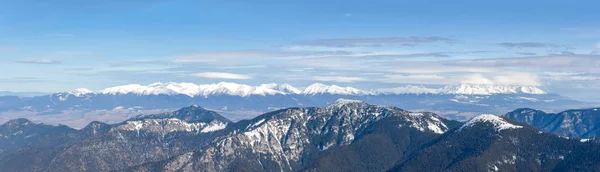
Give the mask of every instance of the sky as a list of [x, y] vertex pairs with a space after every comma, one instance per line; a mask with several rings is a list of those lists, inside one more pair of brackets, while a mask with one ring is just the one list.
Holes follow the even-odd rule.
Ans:
[[159, 0], [87, 1], [65, 0], [42, 1], [38, 0], [0, 0], [0, 90], [19, 92], [56, 92], [84, 88], [95, 90], [123, 84], [150, 84], [156, 82], [189, 82], [199, 84], [230, 82], [253, 85], [265, 83], [287, 83], [301, 87], [317, 82], [368, 89], [396, 87], [408, 85], [441, 86], [449, 84], [461, 84], [534, 85], [555, 93], [581, 100], [595, 101], [600, 100], [600, 42], [600, 2], [596, 1], [422, 1], [288, 0], [284, 1], [266, 0], [187, 1], [183, 0]]

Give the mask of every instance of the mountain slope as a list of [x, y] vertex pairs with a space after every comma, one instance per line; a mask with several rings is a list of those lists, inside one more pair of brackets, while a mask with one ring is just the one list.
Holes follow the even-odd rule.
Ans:
[[598, 138], [600, 135], [600, 112], [597, 108], [589, 109], [585, 109], [569, 110], [554, 114], [555, 113], [546, 113], [542, 111], [526, 108], [520, 108], [522, 109], [517, 109], [504, 115], [506, 118], [510, 119], [531, 125], [543, 131], [548, 132], [567, 137], [588, 138]]
[[0, 126], [0, 131], [3, 135], [0, 139], [0, 147], [2, 150], [0, 153], [0, 169], [8, 171], [37, 171], [44, 170], [54, 156], [66, 148], [66, 146], [86, 139], [102, 135], [107, 132], [111, 127], [110, 125], [98, 122], [92, 122], [87, 126], [80, 130], [76, 130], [63, 125], [59, 126], [55, 126], [42, 124], [37, 124], [25, 119], [16, 119], [8, 122]]
[[[235, 171], [239, 170], [258, 171], [294, 171], [313, 168], [334, 169], [326, 164], [337, 164], [342, 162], [332, 160], [327, 157], [334, 156], [339, 152], [343, 155], [345, 151], [337, 151], [338, 148], [352, 145], [357, 140], [368, 143], [376, 138], [385, 137], [391, 134], [396, 135], [390, 145], [397, 145], [396, 152], [412, 151], [423, 144], [449, 129], [449, 126], [457, 124], [440, 118], [436, 114], [426, 113], [413, 113], [396, 108], [375, 106], [359, 101], [341, 99], [326, 107], [322, 108], [293, 108], [276, 111], [262, 115], [252, 120], [243, 121], [230, 125], [232, 131], [227, 136], [214, 141], [204, 150], [187, 153], [169, 160], [155, 163], [151, 163], [137, 167], [137, 170], [148, 170], [171, 171], [181, 170], [188, 171]], [[362, 164], [374, 168], [383, 170], [391, 167], [396, 162], [393, 160], [382, 164]], [[355, 150], [363, 154], [377, 154], [377, 145], [369, 145], [372, 150]], [[401, 138], [415, 138], [415, 141], [403, 139], [397, 140]]]
[[[34, 124], [24, 119], [15, 120], [2, 125], [1, 131], [8, 134], [16, 132], [20, 133], [7, 138], [6, 142], [0, 139], [0, 143], [20, 143], [18, 149], [13, 149], [0, 153], [0, 169], [16, 171], [107, 171], [120, 169], [146, 162], [159, 160], [185, 152], [198, 149], [213, 138], [220, 135], [230, 121], [215, 112], [206, 110], [195, 105], [172, 112], [152, 115], [141, 115], [119, 124], [111, 125], [98, 122], [92, 122], [81, 130], [77, 130], [64, 126], [52, 126], [40, 124]], [[27, 134], [34, 136], [14, 138], [14, 137]], [[36, 126], [36, 130], [29, 129], [24, 130], [30, 126]], [[31, 141], [24, 139], [39, 137]], [[29, 134], [31, 130], [36, 132], [33, 134]], [[8, 146], [3, 147], [13, 148]]]
[[81, 133], [76, 130], [63, 125], [59, 126], [55, 126], [42, 124], [37, 124], [25, 119], [15, 119], [9, 121], [2, 125], [0, 125], [0, 153], [9, 150], [25, 146], [30, 147], [49, 147], [79, 140], [85, 138], [84, 133]]
[[186, 107], [173, 112], [169, 112], [158, 114], [143, 115], [139, 115], [127, 120], [129, 121], [133, 121], [147, 119], [156, 119], [173, 118], [189, 122], [210, 122], [214, 120], [217, 120], [221, 122], [228, 123], [232, 121], [222, 116], [214, 111], [207, 110], [196, 105], [191, 105], [193, 106]]
[[107, 171], [120, 169], [146, 162], [157, 161], [165, 158], [201, 148], [201, 146], [216, 137], [222, 135], [223, 131], [230, 121], [214, 112], [206, 110], [195, 105], [173, 112], [154, 115], [139, 116], [116, 125], [107, 133], [101, 137], [93, 138], [74, 144], [56, 156], [48, 167], [49, 171], [78, 171], [82, 170], [103, 171]]
[[583, 143], [578, 140], [571, 140], [540, 132], [529, 126], [524, 126], [500, 117], [487, 115], [474, 118], [456, 130], [450, 131], [428, 146], [394, 168], [390, 171], [551, 171], [555, 170], [566, 171], [600, 171], [600, 156], [589, 156], [591, 151], [599, 150], [600, 145], [593, 143]]

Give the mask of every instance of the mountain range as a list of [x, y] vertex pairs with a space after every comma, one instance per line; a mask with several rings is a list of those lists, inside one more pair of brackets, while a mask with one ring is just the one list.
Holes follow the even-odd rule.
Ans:
[[[410, 86], [372, 90], [365, 90], [349, 87], [316, 83], [300, 89], [287, 84], [265, 84], [254, 86], [232, 83], [223, 82], [215, 84], [198, 85], [190, 83], [156, 83], [144, 86], [137, 84], [119, 86], [93, 91], [86, 89], [81, 89], [42, 96], [30, 97], [8, 96], [0, 96], [0, 114], [6, 119], [23, 117], [35, 119], [39, 121], [53, 121], [45, 118], [61, 119], [76, 116], [92, 117], [98, 114], [113, 114], [108, 112], [119, 112], [112, 117], [116, 120], [108, 120], [108, 117], [85, 119], [76, 127], [80, 128], [92, 120], [109, 121], [120, 121], [122, 117], [132, 117], [142, 113], [171, 111], [192, 104], [200, 104], [205, 108], [216, 111], [234, 121], [245, 119], [249, 119], [265, 112], [290, 107], [302, 107], [325, 106], [340, 98], [361, 100], [388, 106], [408, 107], [413, 111], [429, 110], [451, 119], [466, 120], [476, 114], [487, 113], [503, 113], [521, 107], [527, 107], [554, 112], [564, 109], [591, 107], [595, 105], [589, 103], [573, 100], [544, 90], [534, 86], [494, 85], [475, 85], [471, 84], [451, 85], [439, 88], [429, 88], [421, 86]], [[60, 123], [73, 123], [68, 121], [57, 121], [53, 124]], [[67, 116], [55, 117], [62, 114]]]
[[600, 113], [597, 108], [583, 109], [577, 109], [569, 110], [557, 113], [547, 113], [543, 111], [529, 108], [520, 108], [504, 115], [504, 117], [533, 126], [543, 131], [557, 134], [565, 137], [588, 138], [598, 138], [600, 135]]
[[256, 95], [275, 95], [279, 94], [284, 95], [294, 94], [309, 95], [325, 94], [342, 95], [368, 95], [391, 94], [461, 94], [480, 95], [503, 94], [547, 94], [546, 91], [534, 86], [504, 85], [482, 85], [470, 84], [450, 85], [437, 89], [420, 86], [410, 86], [391, 88], [384, 88], [373, 90], [363, 90], [351, 87], [345, 87], [334, 85], [327, 85], [319, 83], [312, 84], [302, 89], [297, 88], [289, 84], [284, 84], [280, 85], [272, 83], [255, 86], [226, 82], [222, 82], [215, 84], [208, 84], [198, 85], [191, 83], [176, 83], [172, 82], [166, 83], [162, 83], [158, 82], [145, 86], [137, 84], [133, 84], [118, 86], [107, 88], [97, 91], [92, 91], [86, 88], [82, 88], [67, 92], [78, 96], [88, 94], [110, 94], [114, 95], [119, 94], [154, 95], [186, 95], [192, 97], [200, 96], [203, 97], [219, 95], [245, 96]]
[[[64, 126], [56, 126], [34, 123], [25, 119], [12, 120], [0, 126], [0, 168], [9, 171], [387, 171], [596, 171], [600, 170], [600, 143], [596, 140], [563, 137], [541, 131], [530, 125], [506, 118], [526, 113], [509, 113], [503, 116], [489, 115], [478, 115], [465, 122], [450, 120], [429, 112], [412, 112], [395, 107], [372, 105], [359, 100], [339, 99], [324, 107], [295, 107], [272, 111], [247, 120], [233, 122], [213, 111], [194, 105], [171, 112], [147, 115], [138, 115], [118, 124], [91, 123], [82, 129], [77, 130]], [[596, 118], [581, 118], [589, 121]], [[585, 113], [580, 116], [594, 115]]]

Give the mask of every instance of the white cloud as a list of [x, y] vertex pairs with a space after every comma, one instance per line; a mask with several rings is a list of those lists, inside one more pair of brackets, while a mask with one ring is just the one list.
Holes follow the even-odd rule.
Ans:
[[60, 64], [64, 62], [64, 60], [60, 60], [44, 59], [40, 59], [36, 60], [19, 60], [14, 62], [18, 63], [35, 64]]
[[406, 37], [363, 37], [347, 38], [327, 39], [323, 39], [299, 42], [295, 45], [318, 46], [341, 47], [377, 47], [389, 45], [411, 45], [423, 43], [431, 43], [440, 42], [451, 43], [456, 42], [455, 38], [448, 37], [434, 36], [410, 36]]
[[596, 49], [600, 49], [600, 43], [597, 43], [596, 45]]
[[465, 76], [459, 83], [472, 84], [496, 85], [528, 85], [537, 86], [541, 85], [540, 79], [536, 74], [523, 72], [504, 72], [500, 74], [489, 74], [493, 76], [487, 77], [484, 75], [478, 73]]
[[543, 74], [544, 79], [556, 81], [588, 81], [599, 80], [600, 78], [599, 76], [592, 75], [588, 73], [579, 73], [561, 72], [547, 72]]
[[524, 72], [505, 72], [500, 75], [494, 76], [493, 75], [493, 80], [494, 84], [505, 85], [530, 85], [537, 86], [541, 85], [541, 82], [537, 74]]
[[319, 81], [329, 81], [340, 82], [349, 83], [359, 81], [366, 81], [366, 79], [365, 78], [357, 77], [336, 76], [335, 76], [316, 76], [311, 78], [314, 80]]
[[48, 36], [65, 37], [71, 37], [75, 36], [74, 34], [66, 33], [50, 33], [52, 34], [45, 34]]
[[572, 76], [568, 78], [571, 80], [585, 81], [598, 80], [600, 77], [594, 76]]
[[345, 55], [350, 52], [336, 51], [319, 51], [315, 52], [311, 51], [289, 51], [275, 50], [271, 51], [263, 50], [234, 50], [230, 51], [222, 51], [202, 52], [193, 54], [178, 56], [174, 57], [173, 62], [183, 63], [192, 62], [213, 62], [226, 61], [231, 64], [231, 59], [240, 58], [274, 58], [297, 57], [317, 56], [340, 55]]
[[252, 77], [248, 75], [243, 75], [231, 73], [217, 72], [204, 72], [200, 73], [197, 73], [191, 74], [191, 76], [198, 77], [216, 79], [251, 79]]
[[464, 78], [461, 82], [461, 83], [468, 84], [494, 84], [494, 82], [481, 74], [472, 74], [464, 77]]
[[420, 84], [441, 83], [445, 82], [446, 77], [440, 75], [422, 74], [409, 75], [397, 74], [384, 74], [383, 77], [376, 79], [372, 80], [375, 81], [385, 83], [405, 83]]

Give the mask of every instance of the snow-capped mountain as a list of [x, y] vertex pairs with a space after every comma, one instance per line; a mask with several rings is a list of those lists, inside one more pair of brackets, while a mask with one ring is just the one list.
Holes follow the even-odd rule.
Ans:
[[284, 84], [277, 86], [277, 90], [287, 93], [297, 94], [301, 94], [302, 92], [302, 90], [296, 88], [289, 84]]
[[86, 94], [90, 94], [94, 93], [94, 92], [88, 89], [84, 88], [80, 88], [66, 92], [69, 94], [77, 96], [81, 96]]
[[508, 122], [504, 119], [496, 115], [488, 114], [483, 114], [474, 117], [461, 126], [459, 129], [460, 130], [467, 127], [472, 127], [477, 124], [480, 123], [487, 123], [492, 125], [496, 130], [496, 131], [500, 131], [508, 129], [511, 129], [522, 128], [522, 126], [512, 124]]
[[266, 84], [255, 86], [226, 82], [198, 85], [191, 83], [176, 83], [170, 82], [168, 83], [155, 83], [148, 85], [133, 84], [111, 87], [94, 92], [84, 88], [67, 92], [78, 96], [89, 94], [106, 94], [111, 95], [124, 94], [147, 95], [175, 95], [179, 94], [194, 97], [199, 96], [204, 97], [218, 95], [225, 95], [240, 96], [244, 97], [254, 95], [268, 96], [269, 95], [288, 95], [292, 94], [303, 95], [332, 94], [330, 95], [354, 95], [358, 96], [367, 95], [392, 94], [454, 94], [477, 95], [508, 94], [548, 94], [540, 88], [533, 86], [499, 85], [479, 85], [469, 84], [451, 85], [440, 88], [429, 88], [422, 86], [408, 86], [392, 88], [382, 88], [371, 91], [363, 90], [351, 87], [344, 87], [336, 85], [327, 85], [319, 83], [315, 83], [308, 86], [303, 89], [299, 89], [289, 84], [283, 84], [279, 85], [274, 83]]
[[525, 124], [518, 124], [495, 115], [480, 115], [470, 120], [452, 132], [446, 132], [443, 136], [429, 144], [410, 158], [387, 171], [598, 171], [599, 160], [588, 156], [595, 156], [599, 150], [600, 146], [594, 143], [584, 143], [578, 139], [567, 139], [551, 134], [541, 132], [532, 127]]
[[323, 94], [344, 95], [364, 95], [373, 94], [370, 92], [350, 87], [342, 87], [335, 85], [327, 85], [319, 83], [315, 83], [305, 88], [301, 93], [301, 94], [310, 95]]
[[540, 88], [533, 86], [527, 86], [505, 85], [488, 85], [466, 84], [461, 84], [459, 85], [452, 85], [446, 86], [440, 89], [439, 88], [439, 93], [446, 94], [454, 94], [477, 95], [483, 95], [504, 94], [548, 94]]
[[233, 95], [237, 96], [262, 95], [288, 94], [276, 89], [277, 84], [263, 84], [259, 86], [252, 86], [234, 83], [224, 82], [213, 84], [198, 85], [190, 83], [155, 83], [145, 86], [137, 84], [133, 84], [113, 87], [101, 90], [93, 93], [100, 94], [108, 94], [112, 95], [123, 94], [150, 95], [174, 95], [179, 94], [186, 95], [191, 97], [200, 96], [206, 97], [212, 95]]
[[430, 88], [429, 88], [422, 86], [417, 86], [409, 85], [407, 86], [391, 88], [382, 88], [375, 90], [380, 94], [437, 94], [441, 93], [440, 89]]
[[[384, 107], [369, 104], [359, 100], [339, 99], [325, 107], [299, 108], [290, 108], [265, 114], [251, 120], [243, 121], [231, 125], [230, 133], [223, 137], [216, 139], [205, 149], [199, 151], [189, 152], [165, 162], [166, 166], [154, 170], [157, 171], [238, 171], [243, 169], [251, 171], [297, 171], [308, 167], [324, 153], [345, 146], [353, 144], [356, 140], [373, 135], [398, 134], [398, 137], [413, 138], [411, 145], [398, 145], [399, 152], [411, 151], [428, 140], [440, 135], [458, 124], [455, 122], [446, 120], [432, 113], [415, 113], [406, 111], [393, 107]], [[380, 170], [391, 167], [391, 164], [385, 164]]]

